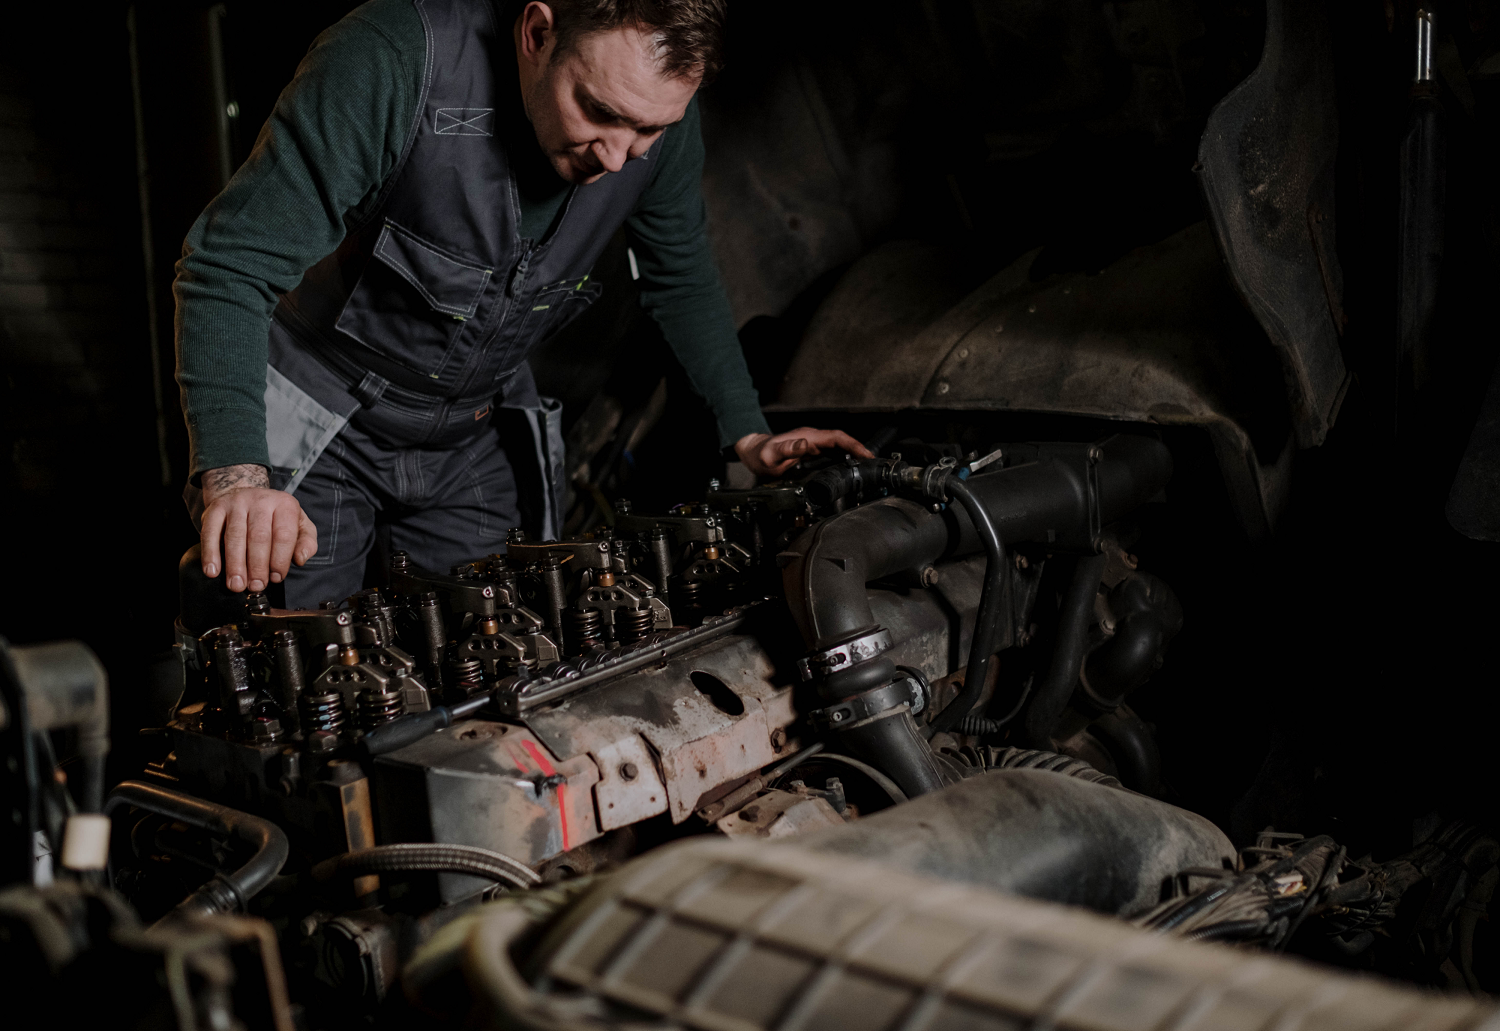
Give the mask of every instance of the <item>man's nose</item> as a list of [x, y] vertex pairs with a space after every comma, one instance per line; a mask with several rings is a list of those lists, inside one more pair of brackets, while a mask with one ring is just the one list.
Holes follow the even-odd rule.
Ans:
[[595, 157], [607, 172], [618, 172], [630, 156], [630, 143], [632, 134], [619, 134], [611, 133], [605, 135], [595, 142], [594, 149]]

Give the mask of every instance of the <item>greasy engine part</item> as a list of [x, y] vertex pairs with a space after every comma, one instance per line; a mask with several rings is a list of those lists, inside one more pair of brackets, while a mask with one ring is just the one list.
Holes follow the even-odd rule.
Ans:
[[1017, 895], [1074, 905], [1113, 915], [1134, 916], [1156, 905], [1163, 885], [1184, 869], [1221, 868], [1236, 857], [1233, 845], [1208, 819], [1113, 786], [1045, 768], [1003, 768], [981, 773], [845, 826], [799, 837], [799, 845], [810, 850], [860, 858], [941, 879], [976, 884]]
[[[933, 511], [958, 473], [951, 461], [916, 469], [897, 461], [860, 463], [841, 483], [824, 481], [823, 496], [842, 496], [875, 488], [905, 489], [926, 499], [886, 498], [828, 518], [803, 534], [783, 556], [786, 600], [812, 652], [804, 662], [804, 678], [817, 681], [820, 695], [832, 704], [862, 698], [861, 709], [837, 728], [852, 750], [884, 767], [910, 796], [933, 790], [942, 783], [942, 774], [924, 748], [903, 696], [891, 690], [896, 678], [888, 633], [874, 621], [867, 595], [867, 581], [977, 550], [982, 539], [966, 507], [952, 505]], [[1052, 671], [1027, 720], [1034, 745], [1050, 746], [1050, 731], [1075, 688], [1085, 632], [1102, 570], [1103, 528], [1160, 492], [1171, 475], [1171, 458], [1164, 446], [1151, 438], [1118, 436], [1097, 445], [1044, 445], [1033, 448], [1034, 460], [971, 476], [959, 487], [991, 517], [1001, 543], [1036, 542], [1058, 550], [1084, 553], [1064, 615]], [[970, 650], [969, 687], [954, 703], [952, 723], [964, 718], [982, 686], [985, 664]], [[1013, 643], [1011, 613], [999, 610], [986, 617], [994, 622], [991, 644], [996, 650]], [[990, 566], [997, 564], [1001, 545], [991, 546]], [[997, 603], [1006, 594], [995, 589]]]
[[529, 903], [498, 901], [464, 917], [416, 955], [403, 973], [409, 997], [429, 1018], [526, 1031], [557, 1031], [641, 1024], [668, 1029], [864, 1029], [885, 1027], [1044, 1029], [1277, 1028], [1293, 1031], [1380, 1031], [1397, 1027], [1453, 1031], [1492, 1029], [1500, 1019], [1491, 1000], [1440, 996], [1277, 958], [1171, 940], [1090, 913], [917, 875], [876, 862], [807, 850], [796, 843], [683, 842], [646, 856], [597, 883], [579, 900], [560, 890]]
[[[775, 668], [753, 637], [728, 636], [673, 657], [656, 667], [564, 697], [553, 705], [526, 711], [523, 726], [484, 720], [460, 722], [379, 757], [373, 765], [380, 824], [388, 840], [457, 843], [490, 849], [534, 866], [615, 830], [664, 813], [680, 824], [715, 796], [776, 760], [778, 744], [795, 718], [789, 687], [774, 687]], [[438, 878], [443, 898], [459, 898], [478, 889], [474, 879], [445, 873]]]
[[[534, 869], [659, 815], [675, 825], [697, 816], [716, 825], [745, 805], [773, 820], [794, 802], [828, 819], [830, 788], [762, 784], [762, 803], [742, 797], [745, 787], [802, 746], [826, 741], [867, 765], [861, 783], [891, 783], [872, 799], [912, 798], [962, 776], [928, 744], [949, 729], [994, 738], [983, 714], [965, 719], [988, 685], [993, 654], [1029, 641], [1043, 565], [1079, 554], [1079, 604], [1065, 604], [1055, 661], [1023, 722], [1086, 726], [1118, 700], [1091, 696], [1078, 675], [1087, 645], [1099, 655], [1100, 689], [1130, 690], [1153, 666], [1168, 633], [1138, 587], [1116, 576], [1102, 608], [1095, 598], [1114, 520], [1159, 492], [1171, 471], [1166, 449], [1151, 437], [1114, 436], [1098, 444], [1005, 444], [961, 465], [944, 446], [902, 444], [923, 466], [892, 458], [846, 462], [799, 482], [738, 491], [712, 484], [705, 500], [656, 517], [620, 507], [614, 527], [560, 542], [510, 534], [505, 551], [434, 574], [395, 552], [388, 585], [315, 612], [281, 612], [252, 595], [239, 622], [205, 632], [189, 654], [188, 687], [165, 738], [172, 748], [147, 775], [284, 825], [307, 863], [378, 846], [427, 843], [483, 849]], [[488, 881], [453, 868], [410, 872], [435, 901], [455, 901], [486, 889]], [[776, 589], [784, 587], [791, 615], [809, 637], [799, 689]], [[1083, 754], [1112, 771], [1130, 767], [1091, 737]], [[931, 684], [945, 677], [959, 685], [953, 698], [934, 699]], [[666, 578], [679, 609], [668, 608], [652, 576]], [[737, 831], [757, 822], [736, 816], [726, 827]]]

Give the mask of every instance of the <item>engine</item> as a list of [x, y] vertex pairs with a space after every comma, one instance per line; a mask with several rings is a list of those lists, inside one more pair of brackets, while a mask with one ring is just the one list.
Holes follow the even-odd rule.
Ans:
[[[649, 821], [776, 837], [918, 796], [964, 776], [961, 746], [1003, 739], [1076, 755], [1135, 786], [1150, 786], [1149, 745], [1123, 710], [1125, 695], [1148, 677], [1182, 619], [1169, 588], [1132, 567], [1109, 525], [1162, 490], [1171, 470], [1166, 450], [1152, 438], [1120, 436], [1096, 445], [1000, 445], [981, 459], [919, 444], [887, 459], [841, 463], [777, 485], [740, 491], [711, 485], [703, 501], [651, 516], [619, 502], [611, 525], [577, 539], [537, 541], [513, 530], [505, 550], [442, 572], [416, 568], [403, 552], [390, 556], [387, 584], [315, 611], [280, 611], [251, 594], [240, 619], [182, 639], [186, 688], [145, 781], [262, 815], [285, 827], [307, 862], [378, 845], [433, 842], [492, 850], [534, 870], [579, 872], [631, 845], [614, 839]], [[443, 872], [427, 888], [450, 903], [489, 886], [482, 878]], [[1048, 662], [1001, 675], [995, 652], [1049, 646]], [[1058, 612], [1038, 603], [1052, 566], [1069, 567]], [[815, 783], [791, 772], [820, 754]]]
[[[390, 554], [380, 585], [308, 612], [274, 609], [265, 595], [217, 596], [187, 561], [178, 635], [182, 693], [164, 727], [147, 729], [156, 757], [104, 797], [98, 667], [12, 650], [20, 693], [6, 701], [39, 731], [73, 721], [88, 763], [82, 813], [45, 777], [29, 782], [31, 830], [77, 878], [47, 889], [46, 906], [0, 893], [0, 921], [13, 943], [68, 938], [39, 913], [74, 913], [73, 942], [104, 934], [110, 970], [185, 971], [172, 991], [221, 1023], [258, 1006], [266, 1026], [303, 1026], [344, 1027], [403, 1004], [441, 1021], [573, 1027], [573, 992], [589, 995], [589, 1014], [669, 1016], [727, 974], [688, 974], [674, 994], [629, 987], [607, 956], [655, 955], [647, 983], [697, 970], [694, 947], [661, 946], [662, 928], [687, 919], [689, 941], [771, 934], [750, 903], [773, 880], [787, 899], [843, 898], [793, 951], [838, 966], [853, 954], [835, 938], [891, 904], [880, 884], [949, 885], [920, 919], [974, 920], [951, 892], [999, 890], [1011, 896], [1090, 909], [1149, 933], [1284, 947], [1300, 930], [1348, 956], [1367, 950], [1410, 886], [1451, 873], [1459, 902], [1488, 883], [1460, 871], [1483, 868], [1492, 840], [1455, 825], [1395, 863], [1355, 862], [1331, 839], [1269, 833], [1240, 853], [1211, 821], [1158, 800], [1159, 757], [1150, 728], [1128, 707], [1184, 622], [1176, 596], [1130, 555], [1127, 516], [1159, 495], [1172, 475], [1169, 451], [1152, 436], [1118, 435], [1093, 443], [999, 443], [983, 454], [912, 440], [873, 460], [823, 461], [771, 486], [732, 490], [712, 482], [702, 500], [652, 515], [617, 502], [610, 523], [577, 538], [537, 541], [513, 530], [505, 550], [438, 572]], [[914, 930], [897, 949], [915, 994], [952, 989], [913, 973], [930, 943]], [[523, 970], [490, 971], [495, 934]], [[1429, 948], [1464, 954], [1440, 919]], [[727, 971], [743, 948], [703, 944]], [[807, 983], [767, 974], [767, 992]], [[726, 900], [694, 917], [701, 892]], [[1087, 927], [1069, 948], [1096, 949]]]

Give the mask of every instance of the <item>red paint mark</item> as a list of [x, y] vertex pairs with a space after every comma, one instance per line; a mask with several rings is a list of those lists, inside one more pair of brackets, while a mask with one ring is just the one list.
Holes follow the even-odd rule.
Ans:
[[[562, 849], [565, 853], [570, 848], [567, 821], [566, 790], [566, 784], [558, 784], [556, 789], [562, 834]], [[529, 741], [522, 741], [521, 745], [536, 763], [545, 776], [551, 777], [556, 775], [556, 771], [552, 764], [535, 744]]]

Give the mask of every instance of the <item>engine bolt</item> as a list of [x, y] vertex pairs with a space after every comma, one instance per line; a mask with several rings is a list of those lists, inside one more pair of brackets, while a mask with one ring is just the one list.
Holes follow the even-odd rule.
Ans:
[[633, 781], [638, 775], [638, 769], [634, 763], [626, 762], [619, 767], [619, 774], [622, 779], [626, 781]]

